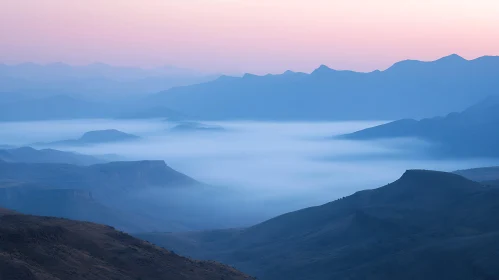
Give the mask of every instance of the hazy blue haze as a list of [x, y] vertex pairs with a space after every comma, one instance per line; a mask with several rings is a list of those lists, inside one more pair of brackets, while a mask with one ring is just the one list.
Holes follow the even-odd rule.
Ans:
[[181, 86], [214, 80], [218, 75], [204, 73], [197, 71], [169, 66], [146, 69], [135, 67], [118, 67], [100, 63], [78, 66], [74, 66], [62, 63], [55, 63], [42, 65], [33, 63], [24, 63], [15, 65], [0, 64], [0, 97], [5, 100], [19, 100], [21, 96], [26, 97], [44, 97], [61, 94], [92, 100], [119, 100], [125, 98], [131, 98], [167, 89], [176, 86]]

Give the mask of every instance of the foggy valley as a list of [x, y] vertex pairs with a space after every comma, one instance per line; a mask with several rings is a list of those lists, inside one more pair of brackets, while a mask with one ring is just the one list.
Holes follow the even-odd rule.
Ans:
[[47, 0], [2, 0], [0, 4], [0, 280], [355, 280], [499, 280], [499, 39], [499, 3], [483, 0], [428, 1], [260, 0], [207, 1], [149, 0], [97, 0], [75, 1]]

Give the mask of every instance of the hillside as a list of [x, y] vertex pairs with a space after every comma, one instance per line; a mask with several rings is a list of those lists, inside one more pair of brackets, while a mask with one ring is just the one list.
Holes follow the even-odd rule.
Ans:
[[203, 259], [214, 259], [234, 266], [261, 279], [305, 279], [314, 280], [337, 279], [368, 279], [372, 280], [411, 279], [454, 279], [458, 280], [479, 279], [493, 279], [499, 277], [499, 270], [495, 263], [499, 246], [499, 224], [494, 217], [498, 214], [499, 188], [487, 187], [451, 173], [417, 170], [409, 170], [399, 180], [378, 189], [362, 191], [327, 204], [286, 214], [246, 229], [187, 233], [160, 233], [140, 234], [139, 237], [186, 255]]
[[131, 190], [139, 188], [154, 187], [179, 187], [192, 186], [200, 183], [193, 179], [172, 169], [163, 161], [131, 161], [129, 162], [115, 162], [85, 166], [81, 166], [66, 164], [22, 163], [14, 163], [0, 162], [0, 180], [9, 180], [46, 185], [56, 188], [69, 188], [95, 190], [102, 188], [109, 190]]
[[117, 162], [87, 166], [81, 166], [66, 164], [32, 163], [16, 163], [0, 161], [0, 206], [11, 208], [23, 213], [39, 215], [46, 215], [107, 224], [128, 232], [137, 232], [161, 230], [176, 230], [205, 229], [211, 222], [204, 222], [209, 214], [198, 209], [202, 203], [187, 203], [190, 195], [198, 198], [215, 193], [203, 184], [185, 175], [174, 170], [161, 161]]
[[52, 149], [42, 149], [38, 150], [30, 147], [19, 147], [21, 148], [0, 149], [0, 159], [7, 162], [14, 162], [37, 163], [62, 163], [80, 165], [88, 165], [102, 163], [106, 161], [92, 156], [56, 150]]
[[377, 71], [366, 73], [333, 70], [324, 65], [309, 74], [288, 71], [284, 74], [259, 76], [247, 74], [242, 77], [221, 77], [217, 80], [201, 84], [173, 88], [150, 97], [143, 102], [150, 104], [160, 104], [192, 116], [197, 116], [201, 119], [216, 120], [244, 119], [249, 120], [390, 120], [404, 118], [418, 118], [444, 114], [448, 112], [458, 111], [490, 95], [497, 95], [499, 83], [494, 74], [499, 71], [499, 57], [483, 57], [469, 61], [456, 55], [452, 55], [438, 60], [429, 62], [415, 61], [401, 61], [384, 71]]
[[112, 279], [134, 280], [141, 279], [147, 280], [162, 279], [183, 280], [216, 280], [223, 279], [232, 280], [253, 279], [231, 268], [217, 263], [197, 261], [178, 256], [172, 252], [164, 250], [103, 225], [53, 218], [19, 215], [6, 210], [0, 210], [0, 275], [0, 279], [44, 280], [49, 279], [97, 279], [101, 280]]
[[499, 156], [499, 149], [496, 144], [499, 140], [499, 133], [496, 128], [499, 124], [499, 97], [490, 97], [460, 113], [452, 113], [442, 117], [427, 118], [421, 120], [405, 119], [396, 121], [366, 129], [342, 136], [342, 138], [357, 140], [367, 140], [393, 138], [418, 138], [437, 144], [431, 151], [432, 154], [449, 156], [461, 156], [492, 157]]
[[158, 229], [162, 227], [155, 224], [161, 222], [146, 216], [142, 216], [132, 212], [124, 212], [104, 205], [94, 199], [90, 191], [74, 189], [53, 189], [33, 184], [28, 184], [10, 181], [11, 182], [0, 182], [0, 206], [14, 210], [20, 213], [27, 214], [65, 218], [82, 221], [87, 221], [111, 225], [127, 232], [138, 232], [146, 230]]
[[104, 130], [91, 131], [84, 133], [79, 139], [74, 139], [64, 140], [46, 143], [35, 143], [34, 146], [71, 146], [86, 145], [103, 143], [118, 142], [130, 141], [139, 140], [141, 137], [131, 134], [127, 133], [114, 129], [108, 129]]
[[485, 167], [483, 168], [477, 168], [462, 170], [458, 170], [454, 172], [454, 173], [462, 176], [469, 179], [491, 185], [499, 186], [499, 167]]

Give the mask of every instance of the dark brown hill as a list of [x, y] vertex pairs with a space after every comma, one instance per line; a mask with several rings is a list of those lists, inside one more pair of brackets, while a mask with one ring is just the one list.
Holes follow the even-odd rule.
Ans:
[[21, 215], [5, 209], [0, 209], [0, 279], [17, 280], [95, 279], [146, 280], [164, 279], [175, 280], [187, 279], [192, 280], [224, 280], [254, 279], [229, 267], [213, 262], [197, 261], [182, 257], [116, 230], [111, 227], [97, 224], [55, 218]]

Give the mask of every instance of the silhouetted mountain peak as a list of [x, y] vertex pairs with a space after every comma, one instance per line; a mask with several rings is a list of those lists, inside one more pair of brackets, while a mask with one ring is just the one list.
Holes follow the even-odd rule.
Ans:
[[467, 191], [472, 191], [476, 187], [480, 185], [475, 182], [471, 181], [457, 174], [438, 171], [424, 170], [407, 170], [398, 180], [393, 183], [398, 186], [402, 186], [407, 189], [408, 188], [415, 188], [419, 191], [431, 190], [434, 191], [437, 189], [451, 189]]
[[454, 175], [455, 174], [438, 171], [419, 169], [411, 169], [405, 171], [398, 181], [402, 183], [413, 182], [417, 180], [419, 181], [424, 180], [433, 180], [438, 177], [444, 178], [453, 177], [457, 177]]
[[200, 184], [197, 181], [183, 174], [176, 171], [170, 167], [162, 160], [145, 160], [141, 161], [130, 161], [112, 162], [104, 164], [98, 164], [90, 166], [90, 168], [113, 178], [118, 178], [122, 177], [125, 182], [130, 183], [135, 182], [135, 186], [152, 186], [156, 187], [163, 186], [186, 186]]
[[242, 78], [244, 79], [255, 78], [260, 77], [257, 75], [249, 73], [245, 73]]
[[238, 79], [238, 77], [230, 76], [226, 75], [222, 75], [220, 76], [216, 79], [213, 81], [223, 81], [234, 80]]
[[423, 62], [418, 60], [406, 59], [408, 60], [403, 60], [395, 63], [385, 71], [392, 71], [402, 69], [410, 69], [416, 65], [425, 63]]
[[34, 152], [37, 150], [33, 148], [28, 146], [23, 146], [25, 147], [21, 147], [14, 149], [20, 152]]
[[[395, 182], [377, 189], [363, 191], [321, 206], [313, 207], [286, 214], [241, 231], [192, 233], [177, 235], [142, 235], [145, 239], [189, 255], [197, 255], [209, 259], [221, 260], [235, 266], [244, 268], [261, 279], [308, 279], [312, 280], [333, 279], [473, 279], [477, 273], [476, 264], [491, 258], [499, 247], [497, 240], [498, 223], [496, 219], [499, 190], [495, 188], [484, 188], [480, 184], [449, 173], [424, 170], [408, 170]], [[492, 271], [497, 275], [495, 263], [491, 262], [480, 266], [481, 271]], [[491, 252], [487, 256], [482, 253], [486, 251]]]
[[417, 66], [425, 65], [429, 65], [442, 64], [447, 65], [451, 63], [456, 63], [467, 62], [467, 60], [460, 56], [456, 54], [453, 54], [446, 56], [434, 61], [425, 61], [415, 60], [409, 59], [398, 62], [394, 64], [389, 68], [388, 67], [387, 71], [400, 70], [415, 71], [413, 70], [418, 69]]
[[456, 54], [453, 54], [446, 56], [439, 59], [436, 61], [445, 62], [450, 62], [448, 61], [454, 62], [458, 62], [467, 61], [466, 59]]
[[327, 66], [323, 64], [324, 65], [321, 65], [316, 69], [312, 72], [312, 75], [316, 75], [327, 74], [332, 72], [336, 72], [335, 70], [330, 68]]
[[79, 138], [80, 141], [89, 142], [98, 142], [113, 141], [117, 141], [137, 139], [139, 138], [138, 136], [130, 134], [114, 129], [108, 129], [104, 130], [91, 131], [84, 133], [80, 139]]

